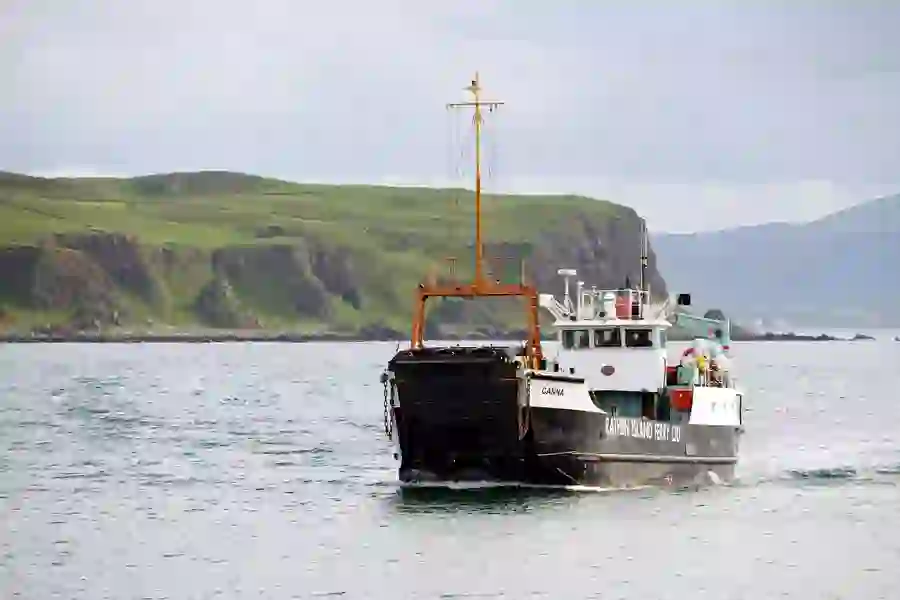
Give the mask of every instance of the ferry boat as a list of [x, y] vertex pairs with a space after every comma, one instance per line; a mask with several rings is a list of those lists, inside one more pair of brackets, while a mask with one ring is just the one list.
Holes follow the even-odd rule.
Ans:
[[[473, 100], [450, 105], [473, 107], [476, 149], [475, 198], [476, 215], [474, 280], [468, 282], [422, 283], [418, 286], [409, 348], [397, 351], [383, 371], [385, 432], [393, 442], [401, 485], [492, 484], [608, 488], [717, 482], [733, 479], [743, 430], [743, 397], [730, 367], [730, 323], [688, 315], [690, 294], [681, 294], [654, 306], [645, 282], [648, 247], [644, 230], [639, 285], [601, 291], [578, 280], [573, 295], [570, 289], [576, 270], [560, 269], [565, 291], [561, 301], [525, 282], [503, 284], [486, 278], [482, 264], [480, 150], [482, 110], [502, 103], [481, 99], [477, 73], [469, 88]], [[517, 297], [523, 300], [528, 328], [527, 339], [517, 346], [477, 345], [425, 345], [425, 302], [434, 297]], [[552, 329], [559, 349], [551, 360], [543, 352], [539, 310], [543, 309], [553, 316]], [[669, 354], [667, 331], [675, 324], [696, 336], [684, 352]]]

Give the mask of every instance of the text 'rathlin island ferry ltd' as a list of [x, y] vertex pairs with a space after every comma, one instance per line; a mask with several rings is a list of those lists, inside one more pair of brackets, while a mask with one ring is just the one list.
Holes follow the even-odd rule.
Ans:
[[[687, 293], [654, 307], [644, 284], [648, 250], [645, 230], [642, 248], [640, 283], [637, 288], [598, 290], [579, 281], [570, 295], [570, 279], [576, 272], [561, 268], [565, 290], [562, 302], [524, 282], [504, 284], [487, 280], [482, 266], [480, 144], [483, 109], [496, 107], [500, 102], [481, 99], [477, 74], [469, 89], [474, 99], [453, 105], [473, 107], [476, 150], [475, 202], [476, 216], [474, 281], [418, 285], [410, 348], [397, 351], [383, 373], [385, 431], [394, 443], [402, 485], [498, 484], [609, 488], [728, 481], [734, 476], [742, 430], [743, 398], [731, 371], [729, 353], [730, 323], [692, 316], [673, 307], [691, 305]], [[528, 339], [514, 347], [487, 345], [424, 345], [426, 300], [436, 297], [520, 297], [528, 319]], [[551, 326], [561, 347], [552, 362], [542, 352], [539, 314], [541, 306], [554, 318]], [[685, 352], [672, 359], [667, 353], [667, 330], [675, 324], [696, 336]]]

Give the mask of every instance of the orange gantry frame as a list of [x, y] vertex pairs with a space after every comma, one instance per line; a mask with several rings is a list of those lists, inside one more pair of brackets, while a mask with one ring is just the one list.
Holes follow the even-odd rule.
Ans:
[[428, 297], [457, 297], [464, 298], [487, 297], [522, 297], [527, 301], [528, 327], [528, 335], [527, 346], [532, 368], [539, 368], [543, 357], [540, 336], [538, 291], [534, 286], [523, 284], [501, 284], [480, 282], [454, 285], [427, 285], [423, 283], [418, 286], [413, 318], [411, 347], [422, 348], [424, 343], [425, 308]]
[[424, 342], [425, 308], [428, 297], [453, 297], [464, 298], [487, 297], [522, 297], [527, 301], [528, 331], [527, 349], [532, 368], [539, 368], [542, 360], [539, 319], [539, 301], [537, 289], [533, 286], [522, 283], [516, 284], [502, 284], [489, 281], [484, 277], [481, 212], [481, 141], [482, 107], [487, 107], [492, 110], [504, 102], [496, 100], [483, 100], [480, 96], [481, 90], [477, 71], [470, 85], [465, 89], [473, 95], [473, 99], [465, 102], [447, 104], [447, 108], [466, 107], [474, 107], [475, 145], [475, 274], [473, 282], [464, 284], [432, 285], [423, 283], [418, 285], [413, 318], [411, 348], [423, 348]]

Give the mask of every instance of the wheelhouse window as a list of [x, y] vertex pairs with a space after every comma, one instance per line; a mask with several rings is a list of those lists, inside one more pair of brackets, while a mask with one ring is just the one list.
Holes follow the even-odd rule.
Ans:
[[562, 331], [562, 344], [565, 349], [574, 349], [589, 348], [590, 343], [589, 330], [574, 330], [568, 329]]
[[621, 347], [621, 330], [617, 326], [612, 328], [598, 328], [593, 331], [594, 335], [594, 347]]
[[652, 333], [650, 329], [643, 329], [625, 328], [625, 343], [627, 347], [653, 347]]

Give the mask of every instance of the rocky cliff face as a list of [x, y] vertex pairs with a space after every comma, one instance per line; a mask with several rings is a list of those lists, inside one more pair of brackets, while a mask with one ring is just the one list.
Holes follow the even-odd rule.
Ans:
[[[625, 209], [615, 218], [600, 222], [585, 215], [573, 220], [567, 229], [541, 234], [534, 243], [506, 244], [487, 244], [484, 252], [493, 279], [511, 283], [519, 281], [523, 260], [526, 279], [537, 286], [540, 291], [561, 297], [564, 289], [564, 279], [557, 273], [560, 268], [572, 268], [577, 270], [577, 279], [600, 289], [613, 289], [623, 287], [629, 279], [632, 286], [637, 286], [640, 278], [641, 219], [632, 209]], [[437, 306], [429, 315], [429, 319], [449, 330], [453, 330], [459, 325], [474, 324], [489, 331], [513, 327], [522, 327], [525, 319], [521, 301], [480, 300], [476, 302], [453, 300], [434, 301]], [[651, 246], [648, 253], [647, 283], [654, 299], [664, 299], [668, 293], [666, 283], [658, 269], [655, 254]]]
[[[403, 328], [411, 316], [412, 289], [380, 279], [377, 293], [371, 286], [374, 276], [369, 267], [379, 259], [312, 237], [281, 243], [233, 245], [211, 250], [143, 245], [138, 237], [108, 233], [83, 233], [51, 236], [37, 245], [0, 249], [0, 301], [8, 307], [40, 311], [50, 322], [36, 325], [86, 330], [133, 324], [194, 322], [209, 327], [234, 329], [283, 327], [293, 322], [316, 323], [329, 328], [341, 314], [359, 314], [358, 329], [381, 332]], [[531, 244], [488, 244], [486, 255], [494, 258], [494, 274], [500, 279], [517, 280], [521, 260], [525, 258], [527, 275], [541, 290], [559, 294], [563, 284], [556, 272], [561, 267], [576, 268], [584, 282], [601, 287], [618, 287], [629, 277], [637, 283], [639, 268], [640, 221], [633, 211], [611, 221], [599, 222], [586, 218], [573, 221], [570, 230], [543, 235]], [[429, 336], [440, 335], [443, 327], [482, 328], [496, 335], [522, 324], [521, 306], [494, 301], [492, 307], [483, 302], [435, 302], [429, 317]], [[666, 294], [665, 282], [657, 271], [652, 250], [647, 273], [654, 295]], [[376, 306], [389, 306], [389, 313], [377, 310]]]
[[232, 328], [260, 327], [258, 313], [281, 316], [286, 319], [327, 322], [333, 318], [335, 303], [345, 303], [354, 310], [363, 310], [365, 291], [361, 288], [356, 265], [350, 252], [312, 240], [289, 244], [233, 246], [206, 252], [191, 248], [143, 247], [136, 238], [116, 234], [94, 233], [50, 237], [39, 246], [0, 248], [0, 299], [17, 307], [65, 315], [66, 326], [81, 329], [132, 321], [129, 307], [137, 303], [165, 321], [166, 299], [178, 293], [179, 281], [193, 270], [193, 281], [187, 281], [191, 296], [188, 308], [200, 323], [213, 327]]
[[48, 242], [48, 246], [66, 250], [73, 256], [77, 256], [101, 270], [110, 283], [124, 291], [133, 294], [142, 300], [152, 304], [160, 301], [162, 291], [159, 286], [149, 258], [143, 251], [136, 237], [119, 234], [101, 234], [79, 233], [71, 234], [57, 235]]
[[[211, 256], [211, 266], [214, 276], [202, 298], [210, 300], [197, 305], [201, 318], [207, 323], [216, 324], [218, 320], [207, 315], [207, 308], [223, 302], [228, 295], [225, 290], [235, 290], [231, 295], [242, 298], [249, 307], [255, 307], [269, 314], [276, 314], [294, 318], [329, 322], [334, 316], [335, 302], [345, 302], [356, 311], [363, 308], [363, 292], [352, 255], [343, 248], [332, 248], [313, 240], [289, 244], [279, 244], [256, 246], [235, 246], [215, 250]], [[234, 319], [247, 323], [247, 315]], [[223, 325], [234, 328], [235, 323]]]
[[[626, 278], [636, 287], [640, 278], [641, 220], [635, 211], [627, 208], [619, 215], [604, 222], [594, 222], [585, 216], [573, 222], [570, 232], [559, 232], [546, 236], [535, 249], [533, 260], [535, 267], [533, 277], [540, 289], [549, 290], [561, 289], [561, 280], [557, 272], [557, 268], [577, 268], [579, 279], [589, 286], [593, 285], [600, 289], [624, 287]], [[655, 254], [651, 246], [648, 254], [647, 283], [654, 298], [664, 298], [668, 292], [665, 281], [658, 270]]]
[[158, 290], [150, 267], [142, 257], [135, 241], [116, 234], [85, 234], [74, 236], [52, 236], [36, 247], [13, 247], [0, 250], [0, 271], [3, 275], [3, 285], [0, 289], [0, 296], [15, 306], [61, 316], [67, 326], [77, 329], [89, 329], [117, 323], [128, 314], [126, 297], [131, 295], [150, 303], [157, 299]]

